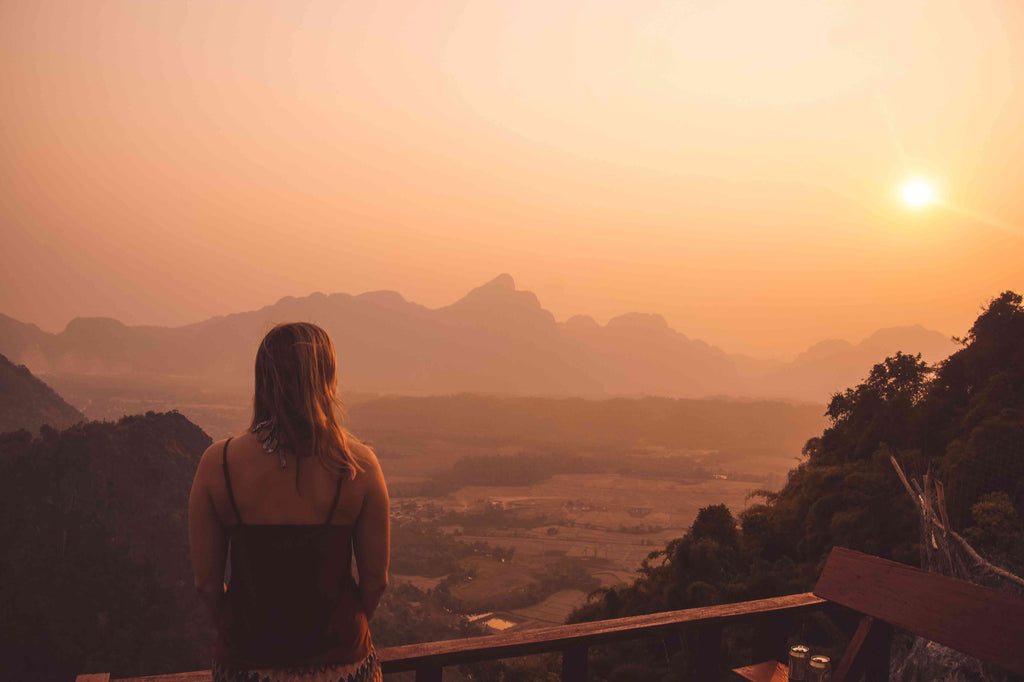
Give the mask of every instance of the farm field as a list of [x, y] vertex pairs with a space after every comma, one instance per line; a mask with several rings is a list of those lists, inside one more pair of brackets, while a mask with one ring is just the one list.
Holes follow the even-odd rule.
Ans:
[[[465, 542], [482, 540], [493, 546], [515, 548], [511, 560], [504, 561], [482, 556], [465, 559], [461, 566], [470, 576], [452, 588], [450, 593], [475, 613], [490, 612], [489, 603], [500, 604], [549, 574], [556, 564], [570, 558], [582, 563], [595, 586], [606, 587], [633, 580], [642, 561], [669, 541], [684, 534], [702, 506], [724, 503], [737, 515], [748, 503], [748, 495], [758, 486], [752, 482], [715, 479], [685, 482], [630, 477], [617, 474], [563, 474], [532, 486], [475, 486], [463, 488], [445, 497], [406, 499], [404, 503], [431, 509], [435, 514], [448, 512], [471, 513], [487, 507], [503, 509], [513, 518], [541, 518], [558, 520], [533, 527], [444, 526], [445, 532], [456, 534]], [[502, 629], [529, 629], [559, 623], [575, 608], [586, 602], [587, 590], [561, 589], [533, 604], [493, 610], [495, 621]], [[426, 590], [439, 580], [413, 576], [395, 576], [395, 580], [411, 582]]]
[[[573, 525], [596, 530], [612, 531], [641, 524], [683, 530], [689, 527], [701, 507], [724, 502], [735, 514], [745, 507], [747, 495], [759, 486], [751, 482], [714, 479], [686, 482], [630, 477], [619, 474], [560, 474], [533, 486], [483, 487], [465, 487], [446, 497], [435, 501], [448, 509], [465, 512], [486, 501], [501, 503], [505, 508], [531, 512], [564, 513]], [[600, 541], [598, 537], [579, 532], [579, 542]]]
[[519, 609], [515, 609], [510, 612], [518, 621], [522, 629], [562, 624], [571, 611], [584, 602], [587, 596], [584, 591], [569, 589], [557, 592], [534, 606]]

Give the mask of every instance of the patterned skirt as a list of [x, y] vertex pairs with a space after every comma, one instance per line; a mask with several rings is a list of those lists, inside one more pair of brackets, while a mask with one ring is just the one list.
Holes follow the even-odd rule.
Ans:
[[380, 664], [375, 650], [371, 648], [369, 653], [363, 660], [346, 664], [314, 664], [285, 668], [244, 669], [230, 667], [218, 661], [214, 662], [212, 670], [213, 682], [382, 682], [382, 674]]

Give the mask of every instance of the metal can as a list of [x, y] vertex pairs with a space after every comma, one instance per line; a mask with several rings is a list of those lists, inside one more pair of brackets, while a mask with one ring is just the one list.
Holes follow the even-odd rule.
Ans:
[[799, 644], [791, 647], [789, 653], [788, 679], [792, 681], [798, 681], [802, 682], [807, 680], [808, 668], [810, 653], [809, 647], [805, 645]]
[[830, 657], [821, 655], [810, 658], [809, 667], [807, 678], [807, 682], [829, 682], [831, 679], [831, 670]]

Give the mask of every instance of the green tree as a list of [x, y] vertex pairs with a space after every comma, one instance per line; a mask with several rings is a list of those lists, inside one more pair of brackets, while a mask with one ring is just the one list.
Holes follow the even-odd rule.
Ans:
[[[569, 622], [674, 609], [805, 591], [815, 582], [829, 550], [839, 545], [913, 564], [918, 560], [919, 525], [916, 511], [890, 466], [894, 455], [908, 473], [919, 475], [931, 470], [945, 482], [952, 523], [996, 563], [1018, 572], [1024, 571], [1024, 308], [1020, 295], [1007, 291], [990, 302], [962, 340], [962, 348], [933, 369], [918, 356], [899, 352], [875, 365], [863, 382], [833, 396], [826, 413], [831, 422], [821, 435], [806, 441], [803, 461], [791, 471], [780, 491], [760, 491], [761, 501], [742, 512], [738, 525], [722, 504], [702, 509], [689, 532], [647, 557], [635, 582], [596, 593], [603, 596], [571, 614]], [[658, 669], [659, 652], [634, 644], [603, 654], [598, 666], [602, 675], [620, 668], [625, 679], [631, 672], [621, 667], [631, 654]], [[679, 671], [687, 668], [684, 656], [672, 662]]]

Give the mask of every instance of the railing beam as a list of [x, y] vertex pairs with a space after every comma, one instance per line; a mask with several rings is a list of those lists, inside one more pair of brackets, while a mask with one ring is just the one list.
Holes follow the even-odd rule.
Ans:
[[588, 677], [588, 647], [584, 645], [570, 648], [563, 650], [562, 655], [562, 682], [586, 682]]
[[413, 670], [426, 666], [443, 666], [561, 651], [578, 646], [590, 646], [650, 636], [659, 636], [667, 630], [694, 626], [702, 622], [736, 623], [775, 611], [806, 611], [820, 608], [825, 601], [809, 593], [805, 593], [746, 602], [725, 604], [671, 612], [664, 612], [614, 619], [528, 630], [472, 638], [396, 646], [378, 650], [385, 674]]
[[[457, 640], [440, 641], [378, 649], [384, 674], [415, 670], [417, 682], [441, 682], [444, 666], [563, 651], [563, 680], [586, 680], [588, 647], [646, 637], [665, 637], [666, 651], [671, 658], [679, 629], [698, 628], [701, 651], [697, 654], [708, 661], [701, 664], [712, 673], [707, 679], [713, 679], [720, 662], [722, 625], [748, 623], [759, 618], [785, 613], [794, 614], [821, 609], [828, 602], [810, 593], [803, 593], [759, 600], [576, 624]], [[209, 670], [186, 673], [130, 678], [123, 678], [118, 682], [210, 682]], [[78, 682], [108, 682], [109, 674], [97, 676], [80, 675]]]

